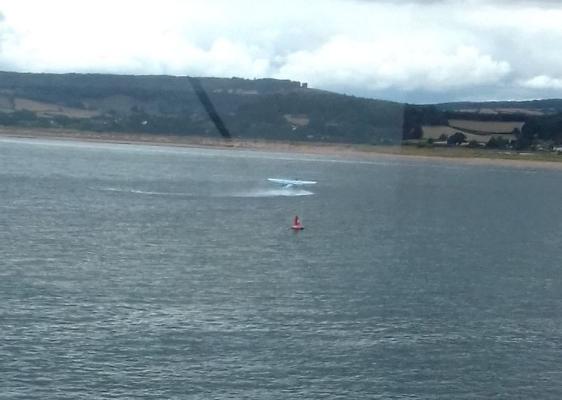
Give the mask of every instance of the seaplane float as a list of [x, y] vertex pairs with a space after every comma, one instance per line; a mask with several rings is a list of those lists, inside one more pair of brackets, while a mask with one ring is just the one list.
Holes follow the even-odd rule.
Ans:
[[295, 179], [291, 179], [271, 178], [267, 178], [268, 181], [274, 183], [279, 184], [285, 189], [290, 189], [298, 186], [313, 185], [317, 183], [316, 181], [310, 181]]

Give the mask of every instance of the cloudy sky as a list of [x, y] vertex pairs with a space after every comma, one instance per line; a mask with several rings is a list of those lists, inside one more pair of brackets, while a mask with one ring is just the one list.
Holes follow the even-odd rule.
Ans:
[[0, 0], [0, 70], [38, 72], [88, 72], [185, 75], [258, 78], [271, 77], [304, 81], [313, 87], [362, 96], [413, 102], [428, 102], [462, 100], [519, 99], [562, 97], [562, 0], [322, 0], [95, 0]]

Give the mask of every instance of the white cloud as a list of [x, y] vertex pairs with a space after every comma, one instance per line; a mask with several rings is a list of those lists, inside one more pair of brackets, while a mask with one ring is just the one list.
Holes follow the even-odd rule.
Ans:
[[417, 0], [309, 0], [305, 3], [297, 0], [271, 0], [266, 2], [214, 0], [156, 0], [86, 1], [56, 0], [41, 2], [26, 0], [0, 0], [0, 12], [6, 17], [0, 20], [0, 69], [39, 72], [98, 72], [259, 77], [271, 76], [306, 81], [312, 86], [377, 96], [381, 94], [392, 97], [393, 92], [430, 94], [440, 93], [445, 100], [453, 91], [456, 97], [470, 97], [475, 93], [495, 99], [507, 90], [511, 96], [528, 96], [541, 90], [529, 77], [555, 77], [562, 68], [562, 52], [557, 51], [562, 39], [562, 8], [552, 1], [470, 0], [464, 3], [450, 0], [421, 1]]
[[521, 86], [532, 89], [540, 89], [540, 90], [544, 89], [548, 90], [557, 89], [562, 89], [562, 78], [555, 78], [545, 75], [539, 75], [527, 80], [520, 82]]
[[343, 38], [335, 38], [317, 50], [310, 52], [303, 51], [291, 54], [279, 72], [279, 77], [294, 77], [306, 81], [317, 82], [323, 86], [336, 86], [341, 83], [351, 87], [365, 85], [374, 90], [396, 87], [411, 90], [441, 91], [460, 87], [492, 84], [502, 80], [511, 70], [509, 63], [495, 60], [490, 56], [483, 54], [476, 48], [468, 46], [460, 46], [452, 49], [440, 48], [422, 41], [403, 38], [385, 38], [370, 42], [359, 42]]

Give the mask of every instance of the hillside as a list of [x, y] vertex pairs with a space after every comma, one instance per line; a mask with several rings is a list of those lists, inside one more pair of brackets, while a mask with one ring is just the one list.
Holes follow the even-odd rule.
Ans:
[[519, 102], [459, 103], [451, 103], [431, 105], [407, 105], [404, 118], [404, 139], [415, 140], [443, 141], [456, 134], [462, 135], [467, 142], [472, 141], [481, 144], [489, 144], [495, 148], [500, 138], [501, 147], [514, 147], [519, 149], [538, 148], [549, 148], [558, 147], [562, 142], [562, 100], [558, 99]]
[[562, 145], [562, 100], [557, 99], [516, 102], [450, 103], [431, 105], [414, 105], [362, 98], [308, 88], [306, 84], [287, 80], [226, 78], [205, 78], [92, 74], [41, 74], [0, 72], [0, 125], [27, 128], [47, 128], [132, 134], [141, 133], [217, 138], [222, 136], [243, 139], [337, 143], [395, 144], [403, 141], [441, 141], [457, 133], [464, 135], [465, 139], [483, 144], [501, 137], [502, 142], [522, 148], [538, 145]]
[[[217, 137], [219, 133], [204, 106], [204, 101], [194, 89], [192, 78], [167, 76], [137, 76], [94, 74], [40, 74], [0, 72], [0, 125], [25, 127], [62, 128], [102, 132], [169, 134]], [[306, 84], [285, 80], [263, 79], [250, 80], [237, 78], [196, 78], [198, 82], [232, 137], [324, 142], [370, 143], [398, 143], [402, 138], [404, 106], [398, 103], [347, 96], [308, 88]]]

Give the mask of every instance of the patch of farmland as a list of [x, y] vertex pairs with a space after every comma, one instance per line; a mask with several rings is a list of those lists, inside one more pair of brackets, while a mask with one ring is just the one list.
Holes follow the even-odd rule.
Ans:
[[293, 125], [301, 127], [308, 126], [308, 125], [310, 121], [309, 117], [305, 114], [285, 114], [284, 117], [286, 121]]
[[22, 98], [14, 98], [14, 108], [16, 111], [23, 110], [28, 110], [36, 113], [42, 116], [53, 116], [60, 115], [72, 118], [91, 118], [99, 113], [97, 111], [87, 110], [59, 105], [58, 104], [43, 102]]
[[449, 126], [456, 129], [465, 130], [470, 133], [481, 134], [511, 134], [516, 129], [521, 130], [525, 122], [521, 121], [475, 121], [469, 120], [451, 119], [449, 122]]

